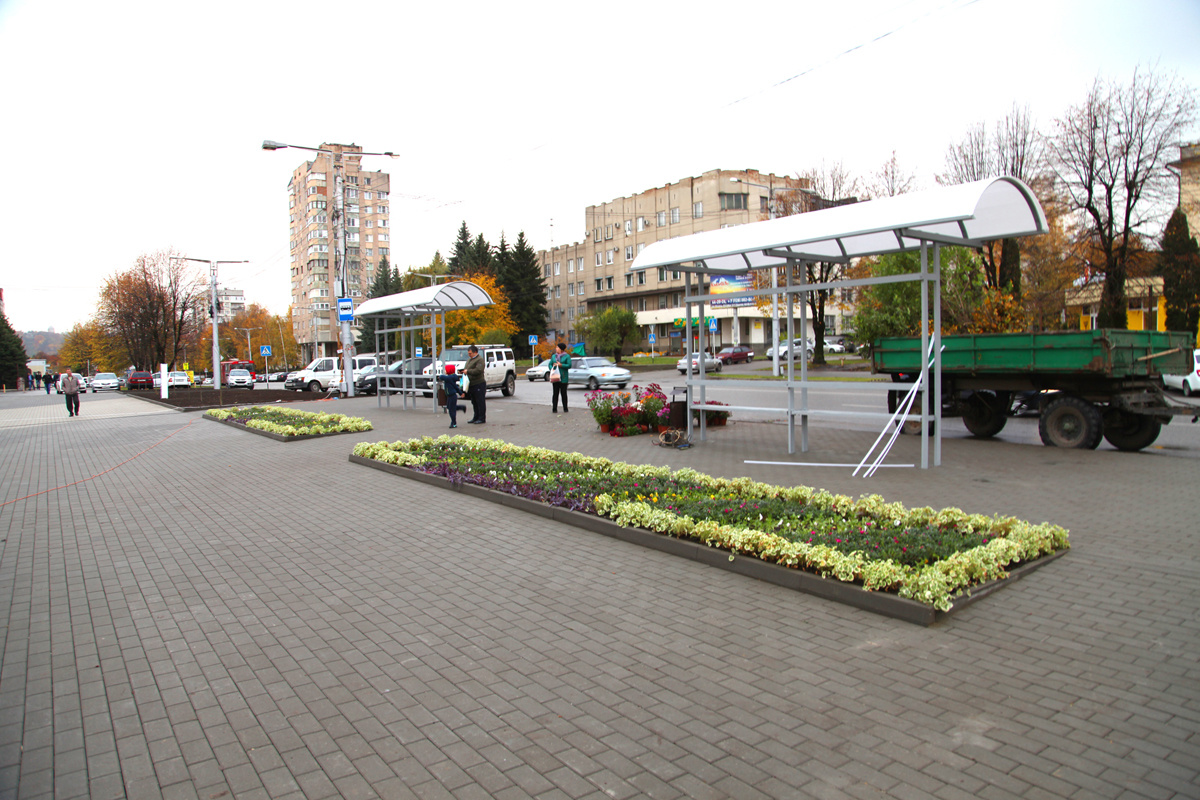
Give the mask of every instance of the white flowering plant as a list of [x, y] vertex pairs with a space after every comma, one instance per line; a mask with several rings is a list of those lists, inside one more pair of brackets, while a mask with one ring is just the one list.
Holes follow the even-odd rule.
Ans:
[[608, 517], [623, 526], [634, 526], [728, 550], [732, 555], [746, 555], [861, 586], [868, 591], [889, 591], [941, 610], [949, 610], [954, 597], [985, 581], [1008, 577], [1005, 567], [1069, 548], [1068, 532], [1055, 524], [1033, 524], [1009, 517], [968, 514], [958, 509], [907, 508], [872, 494], [857, 499], [800, 486], [778, 487], [744, 478], [716, 478], [690, 470], [627, 464], [583, 455], [460, 436], [358, 444], [353, 453], [361, 456], [587, 513]]
[[311, 412], [282, 407], [254, 406], [223, 409], [211, 409], [205, 413], [210, 418], [238, 423], [254, 429], [285, 436], [317, 435], [369, 431], [374, 428], [368, 420], [332, 413]]

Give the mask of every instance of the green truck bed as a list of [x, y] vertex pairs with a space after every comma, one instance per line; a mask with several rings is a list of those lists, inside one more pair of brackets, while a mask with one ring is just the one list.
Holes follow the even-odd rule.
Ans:
[[[1192, 368], [1193, 339], [1189, 333], [1100, 329], [1090, 331], [957, 335], [943, 335], [942, 369], [944, 374], [992, 375], [1039, 374], [1077, 375], [1120, 379], [1186, 373]], [[888, 337], [877, 340], [872, 352], [873, 371], [886, 373], [916, 373], [921, 369], [920, 337]]]

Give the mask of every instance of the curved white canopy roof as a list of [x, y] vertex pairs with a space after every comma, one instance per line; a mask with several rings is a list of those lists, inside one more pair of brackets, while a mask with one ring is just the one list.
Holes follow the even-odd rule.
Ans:
[[366, 300], [355, 309], [354, 316], [406, 316], [460, 310], [469, 310], [493, 304], [492, 298], [481, 286], [469, 281], [454, 281], [443, 284], [437, 284], [406, 292]]
[[838, 261], [920, 248], [921, 241], [976, 247], [982, 241], [1045, 233], [1048, 227], [1042, 209], [1029, 187], [1014, 177], [998, 177], [960, 185], [939, 188], [700, 233], [653, 243], [637, 256], [629, 270], [638, 271], [660, 267], [707, 273], [739, 273], [749, 269], [785, 264], [789, 258], [812, 261]]

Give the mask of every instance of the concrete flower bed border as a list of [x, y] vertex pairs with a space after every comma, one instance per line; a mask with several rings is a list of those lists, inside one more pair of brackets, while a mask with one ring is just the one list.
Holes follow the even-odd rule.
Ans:
[[666, 535], [640, 528], [622, 526], [606, 518], [565, 509], [467, 483], [455, 483], [445, 478], [417, 471], [410, 468], [350, 454], [350, 462], [437, 487], [451, 490], [642, 546], [703, 563], [707, 565], [901, 620], [925, 626], [938, 622], [1000, 589], [1004, 588], [1068, 552], [1061, 550], [1007, 569], [1008, 577], [971, 587], [970, 592], [955, 598], [949, 611], [941, 611], [921, 603], [886, 592], [867, 591], [857, 585], [782, 566], [750, 556], [733, 556], [730, 552], [695, 541]]

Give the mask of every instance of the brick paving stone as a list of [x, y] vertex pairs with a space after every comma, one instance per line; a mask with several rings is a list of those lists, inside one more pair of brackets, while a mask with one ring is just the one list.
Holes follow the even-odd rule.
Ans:
[[[439, 417], [359, 398], [320, 404], [371, 418], [375, 432], [284, 445], [121, 395], [88, 396], [88, 414], [69, 424], [52, 396], [0, 395], [0, 796], [259, 797], [789, 797], [1193, 797], [1200, 782], [1200, 618], [1200, 567], [1189, 509], [1200, 472], [1200, 426], [1171, 425], [1173, 445], [1140, 453], [1060, 451], [1021, 443], [1031, 423], [1015, 419], [996, 442], [971, 442], [948, 421], [942, 470], [886, 470], [867, 482], [836, 470], [749, 463], [745, 461], [844, 461], [867, 448], [875, 432], [814, 426], [810, 454], [785, 455], [778, 423], [738, 419], [686, 452], [598, 435], [586, 413], [548, 420], [532, 386], [513, 398], [489, 400], [489, 430], [468, 432], [591, 454], [850, 493], [876, 492], [891, 500], [1053, 521], [1070, 528], [1074, 549], [1065, 558], [926, 630], [346, 463], [352, 443], [441, 433]], [[332, 518], [298, 518], [307, 497], [359, 498]], [[895, 458], [913, 460], [919, 443], [903, 436]], [[270, 494], [272, 513], [247, 519]], [[447, 508], [470, 527], [445, 525]]]

